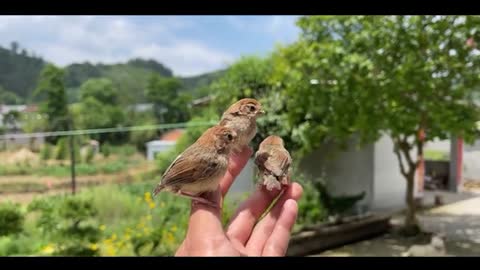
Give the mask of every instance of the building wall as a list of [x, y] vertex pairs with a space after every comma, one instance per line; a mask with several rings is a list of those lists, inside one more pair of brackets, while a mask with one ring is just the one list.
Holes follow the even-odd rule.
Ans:
[[236, 178], [229, 191], [229, 194], [234, 195], [234, 196], [248, 192], [248, 193], [252, 193], [255, 189], [254, 176], [255, 178], [255, 167], [253, 159], [250, 159], [238, 177]]
[[383, 136], [375, 143], [374, 152], [374, 172], [373, 187], [374, 193], [372, 209], [377, 210], [387, 210], [400, 209], [405, 206], [406, 181], [401, 174], [397, 157], [396, 156], [393, 151], [393, 141], [387, 136]]
[[303, 173], [314, 178], [320, 177], [324, 176], [326, 181], [328, 190], [334, 195], [354, 195], [365, 191], [366, 195], [364, 199], [357, 204], [360, 206], [367, 207], [371, 204], [373, 196], [373, 146], [371, 145], [359, 149], [354, 145], [355, 140], [353, 138], [345, 150], [336, 150], [335, 145], [326, 145], [315, 151], [304, 159], [301, 163], [300, 167]]

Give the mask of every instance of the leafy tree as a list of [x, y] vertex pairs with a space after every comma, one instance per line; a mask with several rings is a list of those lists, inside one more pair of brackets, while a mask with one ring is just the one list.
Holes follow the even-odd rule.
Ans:
[[[87, 129], [110, 128], [120, 126], [125, 123], [125, 114], [118, 101], [118, 92], [111, 81], [104, 78], [98, 79], [91, 79], [85, 82], [80, 88], [80, 95], [81, 99], [79, 103], [72, 107], [73, 114], [75, 115], [76, 122], [80, 128]], [[125, 134], [109, 133], [92, 135], [92, 137], [102, 142], [108, 141], [113, 142], [120, 141], [126, 138]]]
[[180, 81], [175, 78], [162, 78], [157, 74], [153, 74], [149, 79], [145, 95], [148, 101], [154, 103], [154, 115], [160, 123], [174, 123], [187, 121], [190, 117], [190, 111], [189, 104], [192, 98], [187, 94], [179, 95], [178, 91], [182, 86]]
[[[58, 68], [51, 64], [48, 64], [43, 70], [41, 74], [39, 83], [36, 91], [36, 95], [46, 94], [46, 99], [41, 104], [40, 111], [47, 116], [47, 122], [46, 131], [56, 131], [69, 130], [71, 125], [67, 104], [64, 84], [63, 79], [64, 74], [62, 69]], [[54, 143], [56, 143], [58, 139], [57, 137], [47, 137], [47, 141]]]
[[0, 48], [0, 83], [5, 89], [23, 99], [28, 99], [34, 90], [38, 81], [39, 76], [43, 67], [44, 67], [45, 63], [41, 58], [34, 57], [22, 54], [14, 53], [8, 49]]
[[17, 130], [18, 128], [18, 126], [17, 125], [21, 117], [21, 113], [19, 111], [13, 110], [12, 110], [3, 115], [3, 125], [7, 126], [13, 129], [13, 130]]
[[254, 98], [260, 101], [268, 114], [258, 119], [258, 134], [254, 139], [253, 143], [254, 149], [265, 138], [271, 134], [275, 134], [284, 138], [286, 146], [290, 149], [296, 148], [290, 138], [291, 129], [287, 124], [285, 111], [286, 101], [280, 94], [281, 89], [277, 83], [275, 67], [278, 55], [274, 53], [273, 55], [266, 58], [261, 58], [252, 56], [248, 57], [243, 57], [229, 68], [222, 77], [213, 82], [209, 87], [209, 91], [214, 97], [212, 107], [216, 109], [215, 113], [220, 117], [225, 110], [232, 104], [242, 98]]
[[288, 119], [291, 125], [297, 127], [292, 136], [308, 152], [327, 140], [344, 141], [354, 135], [359, 136], [362, 144], [374, 142], [383, 134], [390, 136], [394, 144], [394, 152], [398, 157], [400, 171], [407, 183], [406, 202], [408, 206], [405, 223], [409, 232], [415, 232], [419, 229], [415, 213], [414, 192], [414, 177], [425, 143], [437, 138], [444, 139], [450, 136], [461, 136], [469, 142], [473, 139], [478, 113], [472, 95], [480, 80], [478, 50], [475, 43], [480, 37], [480, 17], [466, 16], [315, 16], [302, 18], [297, 22], [302, 31], [299, 41], [281, 50], [283, 56], [277, 65], [287, 102]]
[[24, 103], [23, 102], [22, 98], [15, 94], [15, 93], [5, 90], [1, 85], [0, 88], [0, 104], [18, 105], [22, 103]]

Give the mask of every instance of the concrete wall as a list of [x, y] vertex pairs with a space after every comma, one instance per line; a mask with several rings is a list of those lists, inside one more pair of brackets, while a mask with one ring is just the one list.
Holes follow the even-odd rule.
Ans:
[[357, 204], [366, 207], [371, 204], [373, 196], [373, 146], [371, 145], [358, 150], [355, 146], [353, 139], [345, 150], [336, 150], [335, 145], [326, 145], [315, 151], [304, 159], [301, 163], [301, 169], [305, 174], [315, 178], [324, 176], [327, 182], [327, 186], [330, 192], [335, 195], [354, 195], [365, 191], [366, 195], [364, 199]]
[[374, 193], [372, 209], [381, 210], [399, 209], [405, 207], [405, 202], [406, 182], [400, 172], [398, 160], [393, 151], [393, 142], [388, 136], [384, 136], [376, 142], [374, 149], [374, 189]]
[[255, 190], [254, 176], [255, 178], [255, 167], [253, 159], [250, 159], [240, 174], [234, 182], [229, 191], [229, 195], [235, 195], [241, 194], [246, 192], [251, 193]]

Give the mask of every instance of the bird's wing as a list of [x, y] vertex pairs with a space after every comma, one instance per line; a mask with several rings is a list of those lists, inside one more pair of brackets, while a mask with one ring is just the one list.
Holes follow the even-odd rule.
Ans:
[[219, 164], [216, 160], [208, 159], [203, 155], [199, 155], [183, 154], [178, 157], [170, 166], [166, 171], [162, 178], [162, 185], [168, 186], [179, 185], [196, 181], [200, 181], [207, 178], [211, 177], [215, 172]]
[[268, 157], [263, 164], [265, 168], [276, 176], [278, 177], [283, 176], [288, 172], [289, 167], [291, 163], [291, 158], [288, 152], [289, 151], [283, 150], [285, 149], [272, 148], [268, 153]]

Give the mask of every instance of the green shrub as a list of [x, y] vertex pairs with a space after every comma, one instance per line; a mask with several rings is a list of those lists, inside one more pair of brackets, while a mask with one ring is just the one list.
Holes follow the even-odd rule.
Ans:
[[40, 158], [43, 160], [50, 160], [48, 159], [52, 158], [52, 154], [53, 150], [52, 151], [53, 146], [48, 143], [46, 143], [41, 147], [40, 154]]
[[323, 181], [320, 179], [312, 180], [307, 178], [303, 175], [300, 175], [293, 178], [302, 185], [303, 189], [303, 193], [301, 198], [298, 202], [298, 206], [297, 227], [307, 226], [316, 224], [322, 222], [326, 220], [328, 216], [328, 211], [325, 206], [322, 199], [323, 194], [320, 190], [316, 189], [314, 181]]
[[87, 147], [86, 153], [84, 158], [84, 162], [90, 164], [92, 161], [95, 155], [95, 151], [93, 147]]
[[108, 157], [111, 153], [111, 145], [107, 142], [106, 142], [102, 144], [100, 148], [100, 152], [106, 157]]
[[0, 203], [0, 236], [5, 236], [20, 233], [23, 229], [24, 217], [23, 213], [19, 209], [19, 205], [11, 203]]
[[60, 139], [59, 139], [56, 145], [55, 154], [55, 159], [60, 160], [64, 160], [69, 158], [68, 147], [68, 142], [66, 138], [62, 138]]
[[99, 167], [100, 172], [107, 174], [117, 173], [118, 172], [122, 171], [128, 167], [128, 165], [126, 161], [124, 160], [116, 160], [105, 164], [103, 164], [100, 166]]

